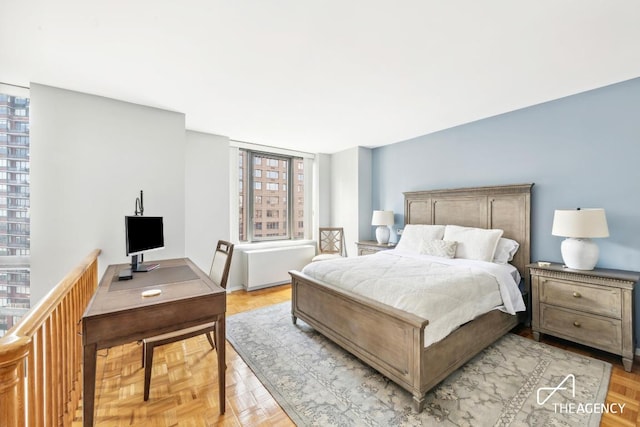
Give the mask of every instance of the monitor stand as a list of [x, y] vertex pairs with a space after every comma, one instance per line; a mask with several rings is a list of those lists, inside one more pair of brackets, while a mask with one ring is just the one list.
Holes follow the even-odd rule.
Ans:
[[118, 276], [118, 280], [122, 281], [125, 280], [129, 280], [133, 279], [133, 272], [148, 272], [153, 270], [159, 267], [159, 264], [144, 264], [139, 261], [138, 255], [133, 255], [131, 261], [131, 268], [127, 268], [120, 270]]
[[134, 272], [148, 272], [153, 270], [159, 267], [159, 264], [143, 264], [139, 262], [138, 255], [133, 255], [131, 261], [131, 271]]

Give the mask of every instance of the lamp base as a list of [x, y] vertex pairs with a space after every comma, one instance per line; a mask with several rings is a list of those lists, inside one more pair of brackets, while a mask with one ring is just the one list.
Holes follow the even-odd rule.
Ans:
[[390, 236], [390, 231], [388, 226], [381, 226], [383, 225], [376, 227], [376, 239], [379, 244], [388, 244]]
[[599, 258], [599, 250], [597, 244], [588, 238], [566, 238], [561, 245], [561, 251], [564, 263], [568, 268], [582, 270], [593, 270]]

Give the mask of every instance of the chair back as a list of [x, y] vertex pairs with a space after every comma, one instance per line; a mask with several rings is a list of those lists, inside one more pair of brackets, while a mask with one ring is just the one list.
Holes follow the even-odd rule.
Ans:
[[319, 252], [322, 254], [338, 254], [343, 256], [346, 255], [346, 249], [344, 243], [344, 235], [342, 227], [319, 227]]
[[217, 244], [209, 276], [213, 282], [226, 289], [227, 281], [229, 275], [234, 246], [232, 243], [221, 240], [220, 239]]

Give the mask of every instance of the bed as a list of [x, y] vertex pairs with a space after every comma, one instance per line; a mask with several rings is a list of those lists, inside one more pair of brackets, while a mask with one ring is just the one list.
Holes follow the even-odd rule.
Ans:
[[[508, 332], [527, 316], [521, 313], [514, 315], [498, 310], [492, 310], [458, 327], [444, 338], [425, 347], [425, 330], [429, 325], [429, 319], [404, 311], [311, 277], [299, 271], [291, 271], [292, 285], [292, 319], [294, 323], [299, 318], [330, 339], [411, 393], [415, 410], [422, 411], [426, 393], [432, 388], [486, 347]], [[530, 205], [532, 184], [421, 191], [404, 193], [405, 224], [436, 224], [491, 229], [503, 229], [503, 237], [517, 241], [520, 246], [511, 263], [519, 272], [524, 281], [524, 295], [529, 295], [529, 282], [526, 267], [530, 260]]]

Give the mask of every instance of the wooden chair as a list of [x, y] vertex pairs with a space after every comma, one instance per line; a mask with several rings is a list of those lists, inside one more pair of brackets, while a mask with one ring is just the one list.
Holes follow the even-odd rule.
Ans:
[[321, 227], [319, 230], [319, 235], [318, 244], [319, 254], [312, 258], [312, 262], [342, 257], [346, 255], [346, 248], [344, 240], [344, 233], [342, 227]]
[[[212, 348], [216, 349], [218, 345], [224, 345], [224, 343], [219, 343], [215, 332], [216, 322], [210, 322], [205, 324], [192, 327], [144, 339], [142, 342], [143, 347], [142, 358], [142, 362], [145, 371], [144, 386], [144, 401], [148, 401], [154, 348], [163, 345], [193, 337], [204, 333]], [[227, 281], [229, 274], [234, 245], [220, 239], [217, 244], [209, 275], [212, 281], [217, 284], [226, 289]]]

